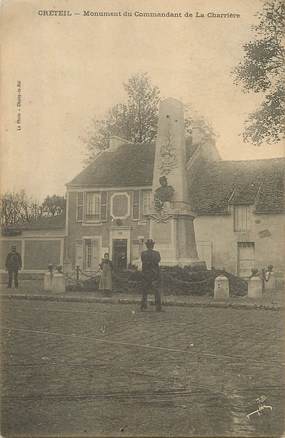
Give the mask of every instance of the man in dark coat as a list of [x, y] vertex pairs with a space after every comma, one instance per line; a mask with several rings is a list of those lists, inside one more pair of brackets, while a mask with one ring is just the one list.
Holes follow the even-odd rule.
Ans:
[[147, 297], [148, 293], [154, 291], [155, 295], [155, 301], [156, 311], [161, 311], [160, 281], [160, 272], [159, 263], [161, 259], [160, 252], [153, 250], [155, 243], [152, 239], [148, 239], [145, 244], [146, 244], [147, 249], [141, 253], [142, 267], [142, 293], [141, 310], [145, 310], [147, 307]]
[[12, 287], [13, 276], [14, 278], [14, 282], [15, 288], [18, 288], [18, 272], [22, 267], [22, 260], [20, 255], [16, 250], [16, 246], [12, 246], [11, 251], [7, 256], [6, 261], [6, 268], [8, 272], [8, 288]]

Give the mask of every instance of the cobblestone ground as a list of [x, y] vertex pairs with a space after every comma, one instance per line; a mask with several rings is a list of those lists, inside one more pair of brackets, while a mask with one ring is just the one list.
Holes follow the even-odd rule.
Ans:
[[[168, 308], [162, 313], [151, 311], [142, 313], [134, 306], [79, 303], [62, 303], [8, 300], [2, 301], [2, 421], [2, 436], [30, 436], [38, 438], [42, 436], [184, 436], [281, 436], [284, 424], [284, 359], [283, 355], [284, 333], [281, 311], [220, 309], [210, 308]], [[255, 398], [264, 394], [268, 397], [268, 402], [273, 408], [272, 413], [248, 420], [246, 415], [256, 408]]]

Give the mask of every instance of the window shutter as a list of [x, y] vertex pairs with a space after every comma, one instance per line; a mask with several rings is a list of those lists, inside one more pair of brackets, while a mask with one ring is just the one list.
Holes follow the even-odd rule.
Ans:
[[150, 211], [152, 207], [152, 193], [149, 189], [149, 191], [144, 191], [143, 194], [143, 214], [148, 214]]
[[99, 243], [98, 239], [93, 239], [92, 242], [92, 270], [94, 271], [98, 270], [98, 267], [100, 262], [100, 258]]
[[81, 222], [83, 219], [83, 212], [84, 198], [84, 194], [83, 192], [79, 192], [77, 193], [76, 210], [76, 221]]
[[84, 270], [90, 270], [92, 266], [92, 243], [91, 239], [84, 239]]
[[139, 207], [140, 197], [140, 192], [138, 190], [133, 192], [133, 219], [138, 220], [140, 215]]
[[107, 221], [107, 205], [108, 193], [104, 191], [101, 194], [101, 220], [105, 221], [106, 219]]

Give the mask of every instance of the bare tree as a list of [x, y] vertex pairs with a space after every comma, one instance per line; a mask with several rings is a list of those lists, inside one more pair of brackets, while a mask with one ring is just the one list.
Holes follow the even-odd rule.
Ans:
[[1, 226], [5, 227], [21, 223], [28, 223], [42, 216], [43, 212], [43, 209], [40, 203], [28, 196], [24, 190], [19, 191], [21, 192], [7, 192], [2, 195], [0, 199], [1, 205], [0, 215], [1, 219]]
[[0, 196], [0, 208], [1, 226], [4, 228], [13, 225], [29, 223], [33, 222], [44, 216], [56, 216], [62, 214], [65, 209], [65, 197], [56, 195], [47, 196], [42, 204], [32, 197], [27, 195], [25, 191], [22, 190], [18, 192], [7, 192]]

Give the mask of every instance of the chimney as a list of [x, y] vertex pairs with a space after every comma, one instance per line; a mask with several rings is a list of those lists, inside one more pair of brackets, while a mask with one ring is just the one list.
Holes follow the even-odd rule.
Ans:
[[192, 144], [195, 145], [199, 145], [203, 143], [204, 143], [206, 136], [205, 132], [201, 127], [201, 126], [193, 124], [191, 137], [192, 139]]
[[123, 144], [127, 144], [131, 143], [131, 142], [118, 136], [117, 136], [114, 135], [110, 137], [109, 142], [109, 149], [107, 149], [111, 152], [115, 151], [120, 146]]
[[221, 160], [220, 155], [216, 147], [216, 142], [215, 137], [206, 131], [203, 127], [198, 124], [194, 123], [192, 129], [192, 136], [191, 134], [192, 141], [192, 145], [200, 147], [200, 153], [206, 161], [217, 161]]

